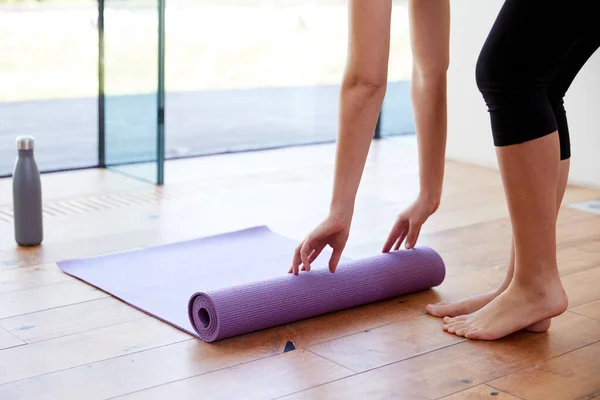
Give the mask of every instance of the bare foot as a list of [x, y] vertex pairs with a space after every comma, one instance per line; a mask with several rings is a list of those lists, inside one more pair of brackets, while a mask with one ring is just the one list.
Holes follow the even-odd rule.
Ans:
[[426, 306], [426, 311], [431, 315], [438, 317], [447, 317], [445, 316], [453, 317], [473, 313], [486, 305], [499, 295], [503, 290], [501, 289], [496, 290], [483, 293], [454, 302], [443, 302], [435, 304], [430, 304]]
[[541, 333], [545, 332], [550, 328], [551, 324], [551, 319], [549, 318], [540, 321], [529, 326], [523, 329], [526, 331], [534, 333]]
[[443, 318], [444, 330], [469, 339], [490, 340], [495, 340], [535, 324], [543, 328], [543, 323], [539, 322], [560, 315], [567, 309], [568, 299], [559, 279], [551, 281], [544, 289], [528, 287], [512, 282], [508, 289], [494, 299], [490, 303], [474, 313], [453, 318], [449, 317]]
[[[502, 287], [496, 290], [483, 293], [454, 302], [443, 302], [435, 304], [430, 304], [426, 306], [426, 311], [431, 315], [438, 317], [455, 317], [457, 316], [471, 314], [485, 306], [493, 300], [506, 289]], [[551, 320], [547, 319], [536, 323], [525, 328], [526, 331], [541, 333], [546, 331], [550, 328]]]

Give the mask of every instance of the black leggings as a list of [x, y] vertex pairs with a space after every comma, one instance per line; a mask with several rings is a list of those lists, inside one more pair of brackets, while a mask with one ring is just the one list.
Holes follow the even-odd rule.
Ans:
[[562, 99], [581, 68], [600, 45], [600, 0], [506, 0], [487, 38], [477, 62], [476, 75], [477, 84], [486, 102], [490, 116], [495, 147], [521, 143], [542, 137], [558, 130], [561, 160], [570, 158], [570, 144], [568, 124]]

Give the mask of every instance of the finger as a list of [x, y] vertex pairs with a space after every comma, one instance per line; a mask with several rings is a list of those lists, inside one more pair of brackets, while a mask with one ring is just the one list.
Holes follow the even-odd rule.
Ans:
[[398, 238], [394, 246], [394, 250], [399, 250], [399, 249], [407, 234], [408, 233], [407, 230], [403, 230], [399, 237]]
[[292, 264], [288, 273], [292, 273], [295, 275], [299, 274], [298, 273], [298, 268], [301, 263], [301, 254], [300, 252], [304, 242], [301, 242], [296, 248], [294, 252], [294, 254]]
[[342, 255], [343, 249], [334, 249], [332, 253], [332, 255], [329, 262], [329, 269], [332, 274], [336, 271], [337, 267]]
[[320, 255], [322, 251], [325, 247], [325, 244], [322, 245], [317, 245], [315, 248], [314, 245], [312, 251], [308, 259], [308, 263], [305, 267], [304, 265], [303, 267], [305, 271], [310, 271], [312, 267], [312, 262]]
[[313, 251], [309, 257], [309, 263], [311, 263], [315, 261], [321, 253], [324, 247], [320, 247], [320, 248], [313, 249]]
[[302, 270], [310, 270], [310, 265], [309, 258], [310, 254], [314, 251], [310, 238], [305, 241], [300, 251], [302, 267]]
[[412, 225], [408, 234], [406, 242], [406, 248], [409, 249], [413, 248], [416, 244], [420, 232], [421, 226], [416, 224]]
[[[315, 251], [317, 250], [312, 250], [312, 251], [308, 259], [309, 261], [309, 271], [310, 269], [310, 265], [317, 257], [319, 252]], [[304, 264], [301, 269], [301, 271], [306, 271], [305, 266], [304, 268]]]
[[382, 252], [386, 253], [389, 252], [392, 247], [404, 229], [404, 227], [402, 223], [396, 223], [392, 229], [384, 245]]
[[388, 237], [383, 247], [382, 252], [385, 253], [389, 252], [397, 239], [398, 236], [395, 233], [393, 229], [392, 231]]

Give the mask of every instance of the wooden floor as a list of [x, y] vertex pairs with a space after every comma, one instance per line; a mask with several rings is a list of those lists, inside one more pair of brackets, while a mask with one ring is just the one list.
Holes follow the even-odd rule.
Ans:
[[[590, 399], [600, 395], [600, 216], [568, 208], [567, 204], [600, 197], [600, 191], [569, 187], [558, 223], [559, 265], [570, 300], [569, 310], [555, 320], [549, 332], [543, 334], [519, 333], [496, 342], [469, 341], [442, 332], [440, 320], [424, 314], [425, 303], [441, 299], [455, 299], [493, 288], [502, 281], [510, 240], [510, 227], [498, 172], [448, 162], [442, 207], [424, 227], [419, 243], [437, 248], [447, 263], [448, 273], [445, 282], [436, 289], [209, 344], [193, 338], [63, 274], [54, 263], [58, 260], [164, 244], [265, 223], [280, 233], [300, 240], [325, 214], [330, 193], [334, 146], [319, 146], [176, 161], [167, 163], [167, 184], [161, 189], [103, 169], [44, 175], [45, 241], [40, 248], [20, 249], [14, 245], [10, 212], [10, 180], [0, 180], [0, 399], [310, 399]], [[417, 186], [416, 152], [413, 141], [399, 138], [375, 143], [368, 160], [346, 256], [361, 257], [378, 253], [397, 213], [413, 199]], [[286, 342], [293, 341], [297, 350], [283, 353]]]

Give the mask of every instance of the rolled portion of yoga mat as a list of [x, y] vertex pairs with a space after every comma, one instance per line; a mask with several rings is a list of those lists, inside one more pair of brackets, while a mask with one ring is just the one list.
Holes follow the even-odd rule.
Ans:
[[367, 258], [341, 263], [333, 274], [324, 268], [303, 272], [296, 276], [291, 274], [258, 281], [194, 294], [190, 299], [188, 311], [191, 324], [198, 335], [202, 340], [210, 342], [291, 322], [427, 289], [441, 284], [445, 276], [444, 262], [437, 252], [427, 247], [418, 247], [410, 250], [403, 250], [382, 254]]

